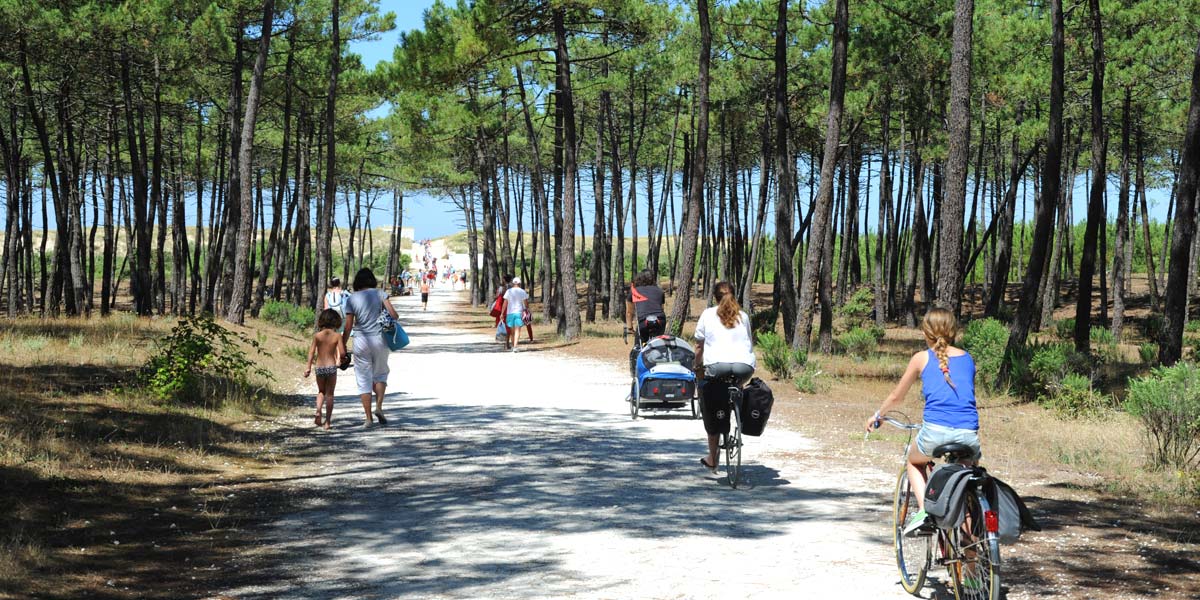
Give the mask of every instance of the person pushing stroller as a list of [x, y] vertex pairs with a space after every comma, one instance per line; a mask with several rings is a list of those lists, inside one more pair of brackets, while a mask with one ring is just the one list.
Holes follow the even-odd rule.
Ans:
[[664, 310], [665, 293], [658, 285], [654, 276], [649, 270], [643, 270], [635, 276], [626, 297], [626, 325], [629, 332], [637, 334], [641, 345], [645, 345], [649, 339], [662, 335], [665, 331], [666, 319]]

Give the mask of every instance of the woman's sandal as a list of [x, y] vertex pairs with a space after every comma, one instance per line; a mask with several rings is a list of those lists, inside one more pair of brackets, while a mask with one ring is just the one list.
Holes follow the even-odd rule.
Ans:
[[713, 474], [717, 474], [717, 467], [713, 465], [710, 465], [707, 461], [705, 457], [700, 458], [700, 463]]
[[387, 425], [387, 420], [381, 411], [377, 410], [373, 413], [380, 425]]

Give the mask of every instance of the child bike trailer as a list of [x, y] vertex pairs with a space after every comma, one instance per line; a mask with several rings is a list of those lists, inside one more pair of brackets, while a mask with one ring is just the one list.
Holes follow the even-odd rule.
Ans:
[[691, 368], [695, 358], [695, 353], [691, 346], [683, 340], [669, 335], [663, 335], [651, 339], [643, 346], [635, 349], [634, 374], [629, 398], [631, 418], [636, 419], [641, 411], [666, 411], [689, 408], [693, 419], [699, 416], [696, 396], [696, 377]]

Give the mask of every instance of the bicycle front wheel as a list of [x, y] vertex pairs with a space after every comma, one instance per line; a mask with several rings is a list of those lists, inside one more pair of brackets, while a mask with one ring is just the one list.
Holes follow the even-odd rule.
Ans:
[[947, 564], [952, 586], [956, 600], [1000, 600], [1001, 594], [999, 548], [995, 535], [986, 531], [983, 505], [978, 495], [966, 494], [966, 516], [963, 525], [951, 531], [952, 558]]
[[930, 552], [932, 536], [926, 535], [905, 538], [903, 530], [909, 516], [918, 512], [917, 498], [911, 487], [906, 466], [901, 466], [894, 495], [893, 512], [893, 532], [895, 553], [902, 586], [910, 594], [917, 595], [923, 587], [927, 574], [931, 556]]
[[732, 408], [730, 431], [726, 438], [726, 454], [727, 476], [730, 487], [736, 489], [740, 482], [741, 472], [741, 460], [742, 440], [739, 402], [731, 402]]

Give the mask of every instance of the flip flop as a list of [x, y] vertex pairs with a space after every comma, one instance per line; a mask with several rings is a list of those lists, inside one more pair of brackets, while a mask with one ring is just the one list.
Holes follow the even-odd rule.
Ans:
[[387, 420], [381, 411], [377, 410], [373, 413], [380, 425], [387, 425]]
[[717, 467], [709, 464], [705, 457], [700, 458], [700, 463], [708, 470], [713, 473], [717, 473]]

